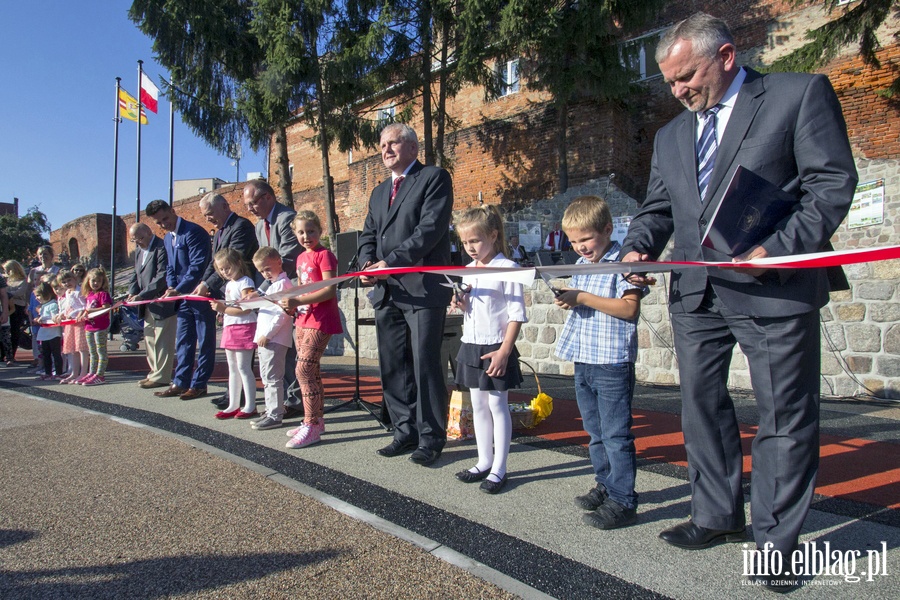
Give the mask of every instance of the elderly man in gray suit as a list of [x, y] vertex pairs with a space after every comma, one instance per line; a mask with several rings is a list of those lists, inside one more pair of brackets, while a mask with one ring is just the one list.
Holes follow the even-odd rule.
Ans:
[[[394, 426], [394, 440], [376, 453], [391, 458], [411, 451], [410, 461], [422, 465], [430, 465], [438, 459], [445, 444], [448, 401], [445, 370], [438, 347], [443, 336], [444, 320], [451, 293], [438, 276], [413, 273], [397, 277], [363, 277], [363, 283], [376, 285], [373, 298], [384, 400]], [[450, 225], [453, 197], [451, 176], [445, 169], [421, 164], [417, 159], [418, 143], [415, 131], [403, 124], [390, 124], [382, 131], [380, 142], [382, 161], [392, 175], [373, 190], [363, 231], [359, 239], [359, 264], [364, 268], [448, 265], [450, 260]]]
[[[175, 336], [176, 330], [175, 305], [172, 301], [139, 305], [138, 309], [140, 318], [144, 321], [144, 336], [149, 370], [149, 374], [137, 384], [145, 390], [160, 387], [168, 387], [171, 382], [175, 356]], [[127, 301], [138, 301], [158, 298], [164, 294], [167, 288], [166, 279], [167, 255], [162, 240], [153, 234], [151, 229], [143, 223], [132, 224], [129, 232], [131, 239], [137, 246], [134, 261], [134, 271], [128, 293]]]
[[[692, 493], [691, 519], [662, 532], [659, 537], [677, 547], [692, 549], [745, 540], [740, 434], [734, 408], [726, 386], [733, 347], [738, 343], [747, 358], [759, 415], [759, 427], [752, 446], [751, 520], [756, 546], [782, 558], [787, 570], [757, 581], [776, 591], [787, 591], [795, 578], [789, 576], [792, 555], [813, 495], [818, 464], [820, 353], [819, 309], [829, 301], [829, 275], [822, 269], [777, 270], [713, 269], [674, 271], [670, 283], [670, 310], [679, 368], [683, 409], [682, 420]], [[737, 166], [742, 165], [794, 197], [796, 209], [758, 243], [734, 261], [821, 251], [847, 214], [858, 178], [839, 101], [826, 76], [789, 73], [761, 74], [737, 64], [734, 41], [726, 23], [701, 12], [674, 26], [658, 43], [656, 59], [673, 95], [688, 109], [660, 130], [655, 139], [647, 196], [630, 227], [622, 249], [623, 262], [657, 258], [674, 233], [673, 261], [729, 261], [733, 258], [701, 246], [701, 235]]]
[[[260, 247], [267, 246], [274, 247], [281, 257], [283, 270], [292, 280], [297, 278], [296, 268], [297, 258], [303, 250], [291, 227], [296, 212], [276, 200], [274, 191], [269, 184], [261, 180], [251, 180], [244, 185], [243, 198], [246, 209], [259, 219], [255, 226], [257, 240]], [[286, 396], [284, 419], [291, 418], [303, 415], [302, 401], [298, 397], [295, 368], [296, 362], [296, 350], [293, 345], [288, 348], [285, 369], [285, 388], [292, 391]], [[264, 292], [268, 287], [269, 282], [265, 280], [259, 289]]]

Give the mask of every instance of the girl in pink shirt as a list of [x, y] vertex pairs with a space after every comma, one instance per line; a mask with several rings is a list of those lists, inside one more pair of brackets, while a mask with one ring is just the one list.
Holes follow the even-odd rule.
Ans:
[[76, 319], [84, 323], [85, 333], [89, 354], [89, 366], [88, 373], [74, 382], [88, 386], [100, 385], [105, 383], [105, 373], [108, 362], [107, 344], [110, 321], [110, 312], [106, 311], [99, 315], [98, 312], [111, 307], [113, 302], [109, 292], [109, 282], [105, 271], [101, 268], [95, 268], [88, 271], [81, 293], [85, 298], [85, 307]]
[[[289, 312], [299, 307], [295, 320], [295, 338], [297, 352], [296, 375], [302, 394], [305, 414], [303, 425], [287, 432], [291, 439], [286, 446], [290, 448], [300, 448], [319, 442], [324, 429], [323, 412], [323, 399], [324, 391], [320, 373], [320, 362], [331, 336], [342, 332], [335, 285], [298, 297], [283, 300], [283, 305]], [[302, 285], [333, 278], [337, 272], [337, 261], [333, 253], [319, 244], [322, 228], [318, 216], [310, 211], [300, 211], [292, 223], [292, 228], [298, 240], [305, 250], [297, 259], [298, 284]]]

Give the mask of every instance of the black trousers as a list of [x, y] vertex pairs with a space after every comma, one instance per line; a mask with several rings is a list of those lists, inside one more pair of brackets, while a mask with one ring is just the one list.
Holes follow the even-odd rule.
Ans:
[[442, 364], [440, 348], [442, 342], [446, 308], [400, 309], [390, 302], [375, 311], [380, 367], [384, 398], [395, 432], [395, 440], [413, 443], [436, 450], [441, 450], [445, 444], [448, 409], [448, 396], [445, 368]]
[[54, 374], [54, 366], [56, 375], [63, 375], [63, 363], [61, 351], [62, 337], [56, 337], [51, 339], [40, 341], [44, 370], [46, 375], [50, 375]]

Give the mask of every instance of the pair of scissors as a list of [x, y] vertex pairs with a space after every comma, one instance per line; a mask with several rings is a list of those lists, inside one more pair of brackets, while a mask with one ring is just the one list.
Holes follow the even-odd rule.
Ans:
[[439, 285], [452, 288], [457, 302], [461, 302], [461, 295], [471, 292], [473, 286], [452, 280], [449, 276], [445, 275], [444, 276], [448, 283], [442, 283]]
[[553, 286], [550, 282], [552, 277], [542, 272], [538, 271], [538, 272], [542, 279], [548, 287], [551, 290], [555, 297], [559, 297], [562, 292], [562, 290]]

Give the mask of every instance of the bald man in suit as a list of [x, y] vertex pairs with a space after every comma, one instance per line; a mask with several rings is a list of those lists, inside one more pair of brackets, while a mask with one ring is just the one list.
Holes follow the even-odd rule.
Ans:
[[[150, 389], [158, 387], [168, 387], [171, 382], [175, 356], [175, 339], [176, 327], [175, 318], [176, 306], [172, 301], [139, 305], [138, 310], [139, 316], [144, 322], [144, 334], [149, 372], [146, 378], [139, 382], [139, 386], [144, 389]], [[168, 260], [163, 240], [153, 234], [151, 229], [144, 223], [136, 223], [130, 227], [131, 240], [136, 244], [134, 272], [129, 289], [128, 301], [140, 301], [158, 298], [164, 294], [167, 288], [166, 275]]]

